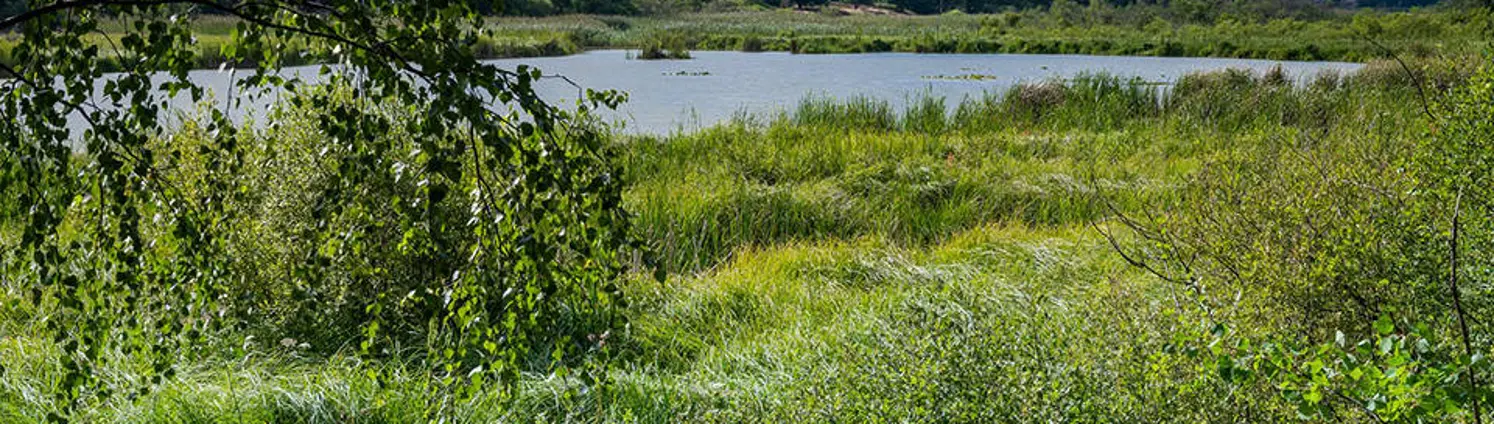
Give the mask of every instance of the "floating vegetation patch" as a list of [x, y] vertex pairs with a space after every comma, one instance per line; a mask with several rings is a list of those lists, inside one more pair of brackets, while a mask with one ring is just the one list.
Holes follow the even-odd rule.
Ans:
[[641, 60], [682, 60], [691, 59], [692, 57], [688, 51], [682, 48], [669, 49], [656, 45], [646, 46], [635, 55], [630, 52], [630, 59]]
[[691, 43], [677, 34], [658, 32], [648, 37], [637, 54], [629, 59], [648, 60], [664, 60], [668, 59], [677, 60], [692, 59], [689, 50]]

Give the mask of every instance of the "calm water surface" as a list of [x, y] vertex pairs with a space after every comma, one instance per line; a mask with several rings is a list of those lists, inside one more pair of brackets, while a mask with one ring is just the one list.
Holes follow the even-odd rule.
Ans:
[[[540, 68], [548, 75], [561, 74], [587, 88], [628, 91], [629, 101], [603, 117], [630, 133], [665, 134], [677, 131], [689, 131], [721, 122], [741, 113], [762, 116], [793, 108], [806, 96], [854, 97], [865, 96], [888, 100], [898, 111], [907, 100], [929, 95], [944, 97], [951, 108], [963, 98], [980, 96], [988, 91], [1001, 92], [1018, 82], [1070, 77], [1084, 73], [1103, 73], [1161, 83], [1170, 82], [1187, 73], [1245, 67], [1260, 72], [1280, 65], [1288, 76], [1301, 82], [1323, 71], [1351, 72], [1361, 64], [1334, 62], [1302, 62], [1234, 59], [1053, 55], [880, 53], [868, 54], [798, 55], [785, 53], [691, 52], [695, 59], [651, 61], [629, 59], [627, 50], [603, 50], [562, 57], [510, 59], [490, 61], [508, 69], [523, 64]], [[190, 77], [217, 94], [219, 108], [234, 79], [246, 76], [248, 72], [205, 70], [191, 72]], [[559, 79], [546, 79], [537, 86], [542, 95], [558, 104], [573, 104], [579, 92]], [[263, 115], [276, 96], [272, 95], [249, 101], [229, 113], [238, 118]], [[302, 76], [315, 80], [316, 66], [292, 69]], [[192, 110], [192, 103], [183, 96], [172, 101], [179, 110]], [[81, 118], [74, 118], [74, 134], [81, 134]], [[977, 76], [981, 79], [953, 79], [962, 76]]]
[[[1351, 72], [1362, 65], [1338, 62], [1303, 62], [1231, 59], [1048, 55], [878, 53], [872, 54], [797, 55], [785, 53], [691, 52], [695, 59], [654, 61], [628, 60], [626, 50], [604, 50], [563, 57], [514, 59], [492, 61], [506, 67], [525, 64], [540, 68], [547, 74], [563, 74], [584, 87], [628, 91], [630, 100], [608, 119], [623, 124], [626, 131], [657, 134], [694, 129], [728, 119], [740, 112], [761, 115], [794, 108], [805, 96], [816, 95], [844, 98], [863, 95], [889, 100], [899, 111], [906, 100], [928, 94], [945, 97], [951, 107], [967, 96], [979, 96], [988, 91], [1001, 92], [1015, 83], [1101, 72], [1128, 78], [1135, 77], [1154, 82], [1170, 82], [1187, 73], [1241, 67], [1263, 72], [1278, 65], [1292, 78], [1302, 81], [1324, 71]], [[540, 87], [547, 98], [575, 100], [576, 89], [552, 79]], [[947, 78], [977, 74], [986, 79], [976, 80]]]

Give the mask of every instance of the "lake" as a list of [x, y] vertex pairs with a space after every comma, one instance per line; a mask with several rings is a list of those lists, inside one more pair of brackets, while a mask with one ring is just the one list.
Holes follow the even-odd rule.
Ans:
[[[1260, 72], [1280, 65], [1288, 76], [1300, 82], [1324, 71], [1352, 72], [1363, 65], [1354, 63], [1274, 61], [1268, 60], [1062, 55], [885, 53], [808, 55], [773, 52], [756, 53], [717, 51], [696, 51], [691, 60], [632, 60], [626, 50], [600, 50], [562, 57], [506, 59], [489, 61], [509, 69], [523, 63], [541, 69], [548, 75], [563, 75], [587, 88], [626, 90], [630, 99], [617, 110], [603, 116], [626, 133], [663, 134], [706, 127], [744, 113], [761, 116], [791, 109], [805, 96], [830, 96], [838, 98], [865, 96], [888, 100], [899, 111], [906, 100], [925, 95], [943, 96], [952, 108], [962, 98], [982, 95], [988, 91], [1000, 92], [1019, 82], [1071, 77], [1083, 73], [1107, 73], [1127, 78], [1136, 77], [1150, 82], [1167, 83], [1187, 73], [1245, 67]], [[245, 77], [249, 72], [202, 70], [190, 72], [190, 77], [219, 96], [220, 102], [232, 79]], [[557, 104], [573, 104], [579, 92], [559, 79], [547, 79], [536, 85], [541, 94]], [[262, 97], [231, 112], [232, 116], [260, 115], [269, 102]], [[314, 79], [317, 67], [291, 68], [292, 72]], [[175, 108], [190, 110], [191, 103], [183, 95], [173, 101]], [[84, 127], [80, 117], [69, 122], [76, 135]]]
[[[761, 53], [698, 51], [691, 60], [630, 60], [625, 50], [600, 50], [571, 56], [496, 60], [492, 62], [507, 67], [525, 64], [542, 69], [546, 74], [562, 74], [584, 87], [628, 91], [630, 100], [608, 119], [622, 125], [625, 132], [660, 134], [712, 125], [741, 112], [761, 115], [794, 108], [800, 99], [812, 95], [837, 97], [869, 96], [887, 100], [899, 111], [905, 101], [927, 94], [945, 97], [951, 107], [967, 96], [980, 96], [989, 91], [1000, 92], [1019, 82], [1071, 77], [1083, 73], [1104, 73], [1165, 84], [1187, 73], [1242, 67], [1262, 72], [1280, 65], [1289, 77], [1302, 81], [1324, 71], [1352, 72], [1363, 65], [1354, 63], [1273, 61], [1267, 60], [1059, 55], [885, 53], [809, 55], [769, 52]], [[546, 98], [576, 100], [577, 89], [557, 80], [549, 80], [539, 87]]]

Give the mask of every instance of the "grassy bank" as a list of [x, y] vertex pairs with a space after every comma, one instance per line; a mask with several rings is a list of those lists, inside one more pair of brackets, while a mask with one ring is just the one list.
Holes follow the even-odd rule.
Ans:
[[1349, 12], [1315, 21], [1284, 19], [1256, 21], [1224, 18], [1214, 23], [1174, 22], [1158, 18], [1070, 18], [1039, 11], [986, 15], [898, 16], [836, 16], [788, 11], [766, 11], [653, 17], [566, 16], [539, 18], [504, 18], [491, 20], [494, 33], [501, 38], [563, 40], [584, 48], [643, 48], [661, 38], [677, 39], [690, 48], [704, 50], [785, 51], [800, 53], [850, 53], [873, 52], [1074, 54], [1252, 58], [1282, 60], [1320, 60], [1365, 61], [1386, 55], [1369, 38], [1403, 55], [1427, 55], [1448, 50], [1477, 51], [1487, 41], [1483, 34], [1489, 30], [1489, 17], [1480, 11]]
[[[527, 37], [505, 36], [501, 37], [482, 37], [471, 47], [478, 57], [491, 59], [521, 57], [561, 56], [582, 52], [583, 48], [562, 37]], [[257, 65], [250, 62], [226, 63], [224, 48], [239, 48], [228, 34], [208, 31], [196, 33], [192, 61], [194, 67], [201, 69], [214, 69], [223, 66], [250, 68]], [[325, 48], [313, 48], [292, 40], [279, 49], [286, 53], [281, 59], [282, 64], [288, 66], [310, 65], [336, 62], [337, 57]], [[101, 67], [107, 71], [123, 71], [127, 61], [122, 59], [111, 46], [117, 45], [116, 36], [112, 35], [96, 35], [88, 38], [89, 42], [100, 47]], [[19, 42], [16, 38], [0, 34], [0, 63], [11, 63], [11, 52]], [[247, 51], [249, 57], [261, 56], [257, 51]]]
[[[1388, 56], [1385, 48], [1402, 56], [1461, 55], [1479, 51], [1487, 45], [1493, 19], [1486, 11], [1446, 9], [1402, 12], [1344, 11], [1307, 21], [1289, 19], [1253, 20], [1224, 17], [1214, 22], [1174, 21], [1124, 10], [1097, 15], [1069, 16], [1037, 10], [989, 15], [950, 14], [937, 16], [879, 15], [838, 16], [789, 10], [688, 14], [665, 16], [608, 16], [574, 15], [534, 18], [489, 18], [489, 32], [470, 46], [479, 58], [500, 58], [571, 55], [589, 49], [640, 49], [640, 57], [661, 56], [688, 57], [687, 50], [780, 51], [809, 54], [883, 52], [1073, 54], [1188, 57], [1220, 57], [1289, 60], [1367, 61]], [[215, 68], [223, 64], [223, 48], [231, 48], [234, 20], [203, 16], [194, 22], [197, 50], [194, 59], [199, 68]], [[332, 62], [331, 50], [290, 42], [282, 46], [288, 66]], [[115, 69], [121, 66], [111, 47], [117, 43], [118, 23], [106, 21], [92, 39]], [[15, 43], [12, 37], [0, 36], [0, 62], [7, 61]]]
[[[880, 421], [1288, 422], [1297, 412], [1268, 385], [1240, 385], [1222, 378], [1197, 342], [1211, 322], [1185, 289], [1129, 267], [1095, 228], [1113, 228], [1114, 211], [1137, 214], [1175, 209], [1191, 177], [1227, 159], [1320, 146], [1355, 146], [1405, 150], [1427, 129], [1407, 78], [1388, 63], [1376, 63], [1353, 75], [1325, 75], [1299, 88], [1278, 75], [1223, 72], [1184, 77], [1171, 91], [1103, 76], [1029, 84], [945, 108], [948, 100], [926, 99], [900, 111], [877, 99], [807, 99], [783, 115], [728, 123], [688, 135], [612, 139], [630, 184], [624, 197], [639, 230], [673, 273], [663, 283], [637, 275], [622, 282], [630, 324], [609, 350], [611, 386], [577, 393], [574, 377], [525, 375], [520, 396], [510, 405], [482, 395], [461, 409], [467, 420], [668, 422], [673, 421]], [[265, 335], [218, 341], [222, 348], [145, 398], [114, 400], [93, 413], [99, 422], [417, 422], [432, 393], [421, 373], [397, 360], [364, 363], [344, 349], [302, 346]], [[43, 318], [22, 307], [23, 288], [6, 285], [0, 295], [0, 421], [37, 421], [53, 407], [40, 389], [60, 378], [46, 342], [29, 329]], [[284, 175], [290, 185], [305, 186], [318, 174], [318, 135], [292, 121], [253, 141], [267, 150], [250, 150], [253, 175]], [[248, 242], [276, 245], [275, 220], [306, 213], [274, 183], [247, 183], [246, 190], [267, 195]], [[1458, 71], [1427, 74], [1434, 81], [1458, 81]], [[113, 370], [109, 378], [130, 380], [132, 370]], [[282, 267], [271, 257], [254, 267]]]

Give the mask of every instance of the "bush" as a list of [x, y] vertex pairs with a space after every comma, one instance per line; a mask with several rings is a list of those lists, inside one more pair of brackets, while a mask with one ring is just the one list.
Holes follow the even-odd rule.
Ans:
[[1488, 244], [1494, 240], [1488, 175], [1494, 175], [1494, 127], [1488, 119], [1494, 110], [1494, 76], [1485, 60], [1478, 71], [1436, 106], [1437, 115], [1425, 117], [1429, 134], [1419, 137], [1394, 137], [1395, 132], [1370, 131], [1344, 139], [1286, 138], [1213, 161], [1184, 188], [1179, 210], [1159, 219], [1149, 214], [1145, 226], [1129, 221], [1150, 243], [1132, 262], [1191, 289], [1216, 312], [1211, 319], [1235, 327], [1232, 331], [1221, 324], [1208, 342], [1222, 377], [1238, 383], [1273, 387], [1305, 417], [1336, 417], [1347, 411], [1379, 421], [1462, 421], [1494, 398], [1486, 388], [1475, 388], [1472, 381], [1487, 381], [1494, 369], [1484, 357], [1490, 352], [1482, 340], [1492, 327], [1473, 318], [1491, 314]]

